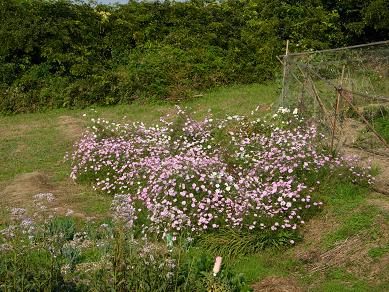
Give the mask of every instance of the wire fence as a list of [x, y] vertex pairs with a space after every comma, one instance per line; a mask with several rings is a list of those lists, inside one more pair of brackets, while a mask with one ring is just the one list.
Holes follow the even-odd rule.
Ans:
[[371, 145], [364, 145], [369, 149], [377, 146], [389, 149], [388, 140], [375, 128], [374, 119], [380, 116], [389, 118], [389, 41], [378, 42], [348, 47], [317, 51], [298, 53], [288, 53], [288, 44], [286, 54], [279, 57], [284, 67], [282, 92], [278, 102], [278, 106], [297, 108], [305, 118], [315, 123], [326, 136], [332, 148], [338, 148], [348, 143], [354, 143], [359, 137], [362, 132], [369, 133]]

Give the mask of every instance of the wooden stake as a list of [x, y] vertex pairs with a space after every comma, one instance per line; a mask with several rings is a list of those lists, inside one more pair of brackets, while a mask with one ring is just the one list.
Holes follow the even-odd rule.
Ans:
[[342, 96], [346, 102], [347, 102], [354, 112], [358, 114], [368, 127], [376, 136], [385, 146], [385, 147], [389, 149], [389, 145], [384, 138], [381, 137], [378, 132], [376, 132], [374, 128], [369, 122], [357, 109], [348, 98], [343, 96], [343, 91], [340, 87], [339, 91]]
[[307, 81], [304, 77], [304, 81], [301, 85], [301, 93], [298, 105], [299, 105], [299, 109], [300, 111], [300, 107], [304, 99], [304, 94], [306, 89], [307, 83]]
[[[305, 82], [309, 83], [314, 97], [316, 102], [318, 103], [320, 107], [323, 112], [325, 121], [326, 121], [326, 126], [330, 129], [331, 122], [329, 118], [329, 116], [323, 102], [322, 101], [319, 95], [315, 85], [312, 79], [304, 73], [304, 72], [299, 65], [298, 67], [300, 72], [303, 75]], [[329, 119], [328, 121], [326, 120]], [[328, 126], [327, 124], [328, 122]]]
[[283, 71], [283, 83], [281, 95], [281, 104], [283, 107], [287, 93], [286, 86], [286, 80], [288, 63], [289, 45], [289, 40], [287, 40], [286, 44], [286, 48], [285, 52], [283, 66], [284, 64]]
[[279, 56], [276, 56], [277, 60], [284, 66], [284, 63]]
[[[336, 98], [335, 110], [333, 124], [332, 131], [331, 146], [331, 150], [333, 150], [336, 127], [336, 124], [339, 111], [339, 106], [341, 95], [340, 91], [338, 91]], [[343, 65], [342, 70], [340, 83], [340, 87], [341, 89], [343, 85], [344, 73], [345, 69], [345, 65]]]
[[350, 144], [344, 144], [344, 146], [350, 148], [354, 148], [362, 151], [367, 152], [380, 156], [389, 157], [389, 153], [375, 150], [371, 149], [369, 149], [358, 147], [354, 145]]
[[309, 79], [310, 83], [315, 97], [320, 107], [324, 113], [327, 118], [328, 116], [328, 114], [323, 102], [322, 101], [319, 95], [315, 85], [312, 79], [310, 77]]

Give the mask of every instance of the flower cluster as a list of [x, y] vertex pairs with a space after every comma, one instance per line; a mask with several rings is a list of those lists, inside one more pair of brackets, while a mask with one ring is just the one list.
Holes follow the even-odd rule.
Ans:
[[318, 208], [322, 203], [313, 199], [315, 187], [319, 183], [320, 173], [325, 170], [331, 172], [344, 167], [353, 180], [373, 181], [368, 172], [357, 168], [353, 159], [330, 155], [320, 143], [321, 137], [314, 126], [304, 124], [296, 110], [281, 109], [275, 114], [266, 118], [257, 118], [257, 111], [253, 111], [251, 116], [230, 116], [223, 119], [216, 119], [209, 115], [201, 121], [193, 120], [182, 108], [177, 108], [177, 117], [162, 119], [160, 124], [148, 127], [141, 123], [127, 124], [111, 123], [103, 119], [92, 120], [93, 125], [77, 145], [71, 157], [72, 165], [71, 178], [76, 179], [86, 178], [93, 181], [95, 189], [114, 195], [113, 209], [116, 216], [125, 220], [130, 227], [139, 227], [144, 235], [155, 234], [164, 237], [169, 233], [175, 236], [182, 234], [188, 236], [225, 227], [247, 230], [264, 230], [275, 231], [281, 229], [295, 230], [304, 223], [304, 215], [307, 209]]

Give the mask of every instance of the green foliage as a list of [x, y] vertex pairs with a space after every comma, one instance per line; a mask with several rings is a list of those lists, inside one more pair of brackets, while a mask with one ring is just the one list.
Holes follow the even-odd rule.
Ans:
[[365, 199], [366, 195], [369, 191], [368, 189], [352, 183], [348, 181], [343, 181], [343, 179], [340, 175], [337, 177], [329, 177], [321, 183], [321, 185], [318, 190], [320, 199], [325, 203], [325, 205], [329, 206], [336, 215], [343, 215], [348, 214], [360, 205]]
[[[81, 226], [76, 227], [73, 219], [59, 218], [48, 219], [44, 222], [34, 222], [34, 231], [27, 236], [24, 231], [24, 224], [16, 221], [16, 225], [0, 230], [0, 289], [6, 291], [88, 291], [92, 290], [129, 291], [250, 291], [242, 274], [234, 273], [224, 265], [215, 277], [212, 272], [214, 261], [213, 257], [205, 251], [195, 252], [185, 250], [179, 245], [174, 246], [173, 252], [169, 252], [163, 243], [145, 241], [141, 240], [135, 241], [129, 232], [118, 225], [89, 223], [81, 222]], [[12, 231], [12, 236], [8, 231]]]
[[360, 43], [372, 41], [379, 39], [384, 40], [388, 38], [389, 28], [388, 24], [389, 6], [389, 2], [386, 0], [358, 0], [336, 1], [331, 0], [329, 1], [322, 1], [323, 5], [329, 10], [337, 11], [341, 19], [341, 28], [345, 36], [345, 41], [350, 43]]
[[[377, 133], [385, 140], [389, 143], [389, 107], [384, 105], [375, 105], [377, 106], [371, 105], [373, 106], [368, 106], [364, 108], [362, 113], [365, 118], [371, 123]], [[371, 130], [371, 129], [366, 126], [359, 134], [356, 141], [356, 144], [361, 147], [382, 147], [383, 145], [381, 141], [380, 142], [378, 138]]]
[[389, 252], [389, 243], [388, 245], [381, 247], [376, 247], [372, 248], [368, 251], [368, 255], [372, 258], [377, 259], [381, 257], [387, 253]]
[[358, 40], [372, 39], [378, 40], [387, 38], [387, 6], [384, 0], [375, 0], [343, 4], [332, 4], [327, 1], [292, 1], [248, 0], [240, 1], [230, 0], [221, 2], [204, 0], [183, 2], [143, 2], [131, 1], [125, 5], [108, 6], [104, 5], [90, 5], [83, 2], [34, 0], [30, 1], [6, 0], [0, 3], [0, 36], [2, 43], [0, 50], [0, 112], [7, 113], [35, 111], [42, 108], [75, 107], [84, 107], [91, 104], [107, 105], [132, 101], [143, 97], [161, 99], [179, 99], [191, 97], [194, 91], [221, 85], [236, 83], [246, 84], [275, 78], [278, 70], [277, 55], [282, 54], [286, 38], [291, 40], [291, 50], [322, 49], [355, 42], [358, 35]]
[[389, 116], [389, 107], [388, 107], [384, 105], [372, 105], [365, 107], [363, 110], [363, 115], [368, 121], [373, 122], [377, 119], [384, 118]]
[[344, 240], [372, 227], [374, 222], [374, 219], [378, 213], [377, 207], [373, 206], [366, 206], [359, 212], [353, 214], [348, 218], [345, 221], [341, 227], [332, 233], [327, 236], [326, 241], [327, 246], [330, 246], [336, 243], [336, 242]]
[[238, 231], [231, 229], [227, 229], [203, 235], [202, 235], [198, 242], [198, 245], [214, 253], [229, 257], [235, 257], [242, 255], [252, 254], [259, 251], [270, 247], [279, 248], [291, 245], [300, 240], [300, 236], [298, 232], [286, 230], [281, 230], [277, 233], [271, 232], [250, 232]]
[[[341, 268], [331, 268], [326, 274], [327, 282], [323, 283], [321, 291], [326, 291], [330, 292], [337, 291], [366, 291], [371, 289], [366, 282], [360, 279], [354, 275], [348, 272]], [[379, 289], [374, 291], [380, 291]]]
[[50, 221], [49, 225], [48, 226], [47, 231], [51, 236], [57, 234], [61, 234], [65, 241], [66, 240], [70, 240], [73, 238], [76, 231], [74, 219], [58, 217]]
[[382, 138], [384, 138], [389, 144], [389, 115], [385, 116], [387, 117], [382, 117], [375, 119], [373, 125], [378, 133], [380, 134]]
[[48, 251], [40, 250], [24, 250], [21, 248], [5, 253], [3, 251], [0, 257], [0, 288], [5, 291], [9, 290], [20, 291], [41, 291], [46, 289], [50, 291], [66, 290], [66, 286], [60, 273], [59, 266], [55, 263], [53, 258]]

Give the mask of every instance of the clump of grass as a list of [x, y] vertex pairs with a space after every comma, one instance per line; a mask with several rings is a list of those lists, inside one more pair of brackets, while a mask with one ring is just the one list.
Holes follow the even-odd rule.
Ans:
[[376, 259], [381, 258], [381, 257], [389, 252], [389, 244], [388, 244], [385, 246], [371, 248], [368, 252], [368, 254], [371, 258]]
[[384, 117], [380, 117], [374, 120], [373, 125], [378, 133], [379, 133], [381, 137], [385, 139], [388, 144], [389, 142], [389, 113], [388, 115]]
[[378, 208], [374, 206], [363, 206], [361, 210], [352, 214], [347, 218], [346, 218], [341, 227], [334, 232], [327, 235], [326, 242], [326, 246], [331, 246], [337, 242], [345, 240], [373, 227], [374, 219], [379, 212]]
[[[389, 107], [384, 105], [378, 105], [376, 106], [369, 106], [364, 109], [362, 114], [372, 125], [377, 133], [389, 144]], [[382, 143], [370, 129], [366, 127], [359, 135], [356, 142], [358, 146], [365, 147], [375, 148], [383, 146]]]
[[200, 246], [208, 250], [214, 254], [219, 254], [231, 258], [244, 255], [252, 254], [270, 247], [279, 248], [293, 245], [302, 239], [297, 231], [283, 230], [276, 233], [272, 233], [264, 231], [262, 232], [254, 232], [240, 231], [232, 229], [224, 229], [217, 232], [205, 234], [200, 237], [197, 243]]

